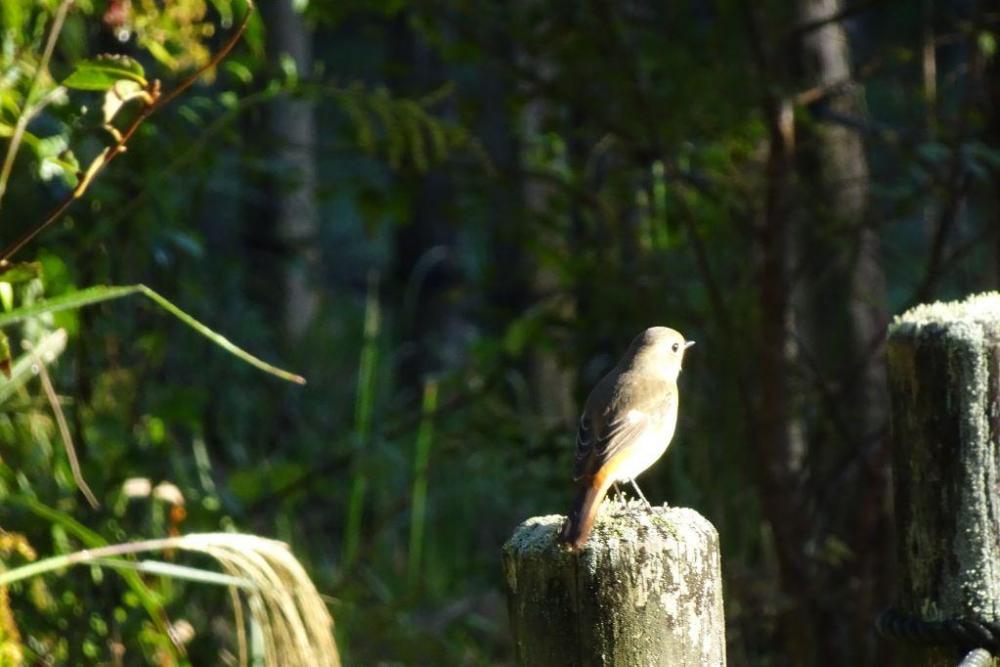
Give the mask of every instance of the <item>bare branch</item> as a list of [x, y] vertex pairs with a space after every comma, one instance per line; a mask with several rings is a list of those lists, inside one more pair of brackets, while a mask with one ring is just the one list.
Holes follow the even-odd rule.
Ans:
[[41, 222], [4, 250], [0, 257], [0, 268], [7, 264], [12, 256], [62, 216], [75, 201], [83, 196], [95, 177], [120, 154], [126, 151], [128, 142], [146, 119], [175, 99], [194, 84], [204, 73], [218, 65], [233, 49], [244, 33], [255, 8], [252, 0], [247, 0], [247, 10], [240, 24], [223, 47], [204, 65], [165, 95], [161, 96], [159, 81], [152, 81], [145, 91], [149, 96], [144, 107], [121, 134], [116, 143], [103, 151], [88, 168], [75, 189]]

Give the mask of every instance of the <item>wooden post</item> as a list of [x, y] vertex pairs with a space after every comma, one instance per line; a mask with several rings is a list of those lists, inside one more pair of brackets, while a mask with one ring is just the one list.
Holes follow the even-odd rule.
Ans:
[[[899, 573], [897, 607], [901, 612], [934, 621], [959, 617], [1000, 621], [1000, 408], [1000, 293], [979, 295], [959, 303], [940, 303], [917, 307], [898, 317], [890, 328], [888, 352], [892, 416], [892, 436]], [[955, 665], [961, 656], [958, 650], [908, 646], [902, 664], [922, 666]]]
[[712, 524], [691, 509], [658, 507], [652, 512], [636, 502], [625, 508], [605, 502], [588, 543], [576, 554], [555, 542], [564, 517], [557, 515], [535, 517], [521, 524], [503, 549], [503, 560], [517, 664], [527, 667], [608, 666], [725, 666], [725, 639], [718, 535]]

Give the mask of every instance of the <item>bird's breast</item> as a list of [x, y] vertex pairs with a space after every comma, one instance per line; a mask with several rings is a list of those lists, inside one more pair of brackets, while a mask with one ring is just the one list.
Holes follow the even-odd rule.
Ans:
[[633, 479], [650, 467], [664, 454], [673, 436], [676, 420], [676, 416], [663, 420], [659, 425], [646, 428], [629, 447], [627, 451], [622, 453], [622, 461], [615, 471], [614, 476], [616, 483]]

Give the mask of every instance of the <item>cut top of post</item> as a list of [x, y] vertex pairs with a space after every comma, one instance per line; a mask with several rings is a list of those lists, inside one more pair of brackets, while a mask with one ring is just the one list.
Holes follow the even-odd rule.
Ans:
[[991, 326], [1000, 326], [1000, 293], [996, 291], [973, 295], [962, 301], [944, 302], [917, 305], [901, 315], [895, 317], [889, 331], [890, 337], [905, 336], [917, 336], [931, 328], [936, 329], [945, 324], [950, 329], [956, 331], [963, 329], [963, 325], [970, 325], [978, 329], [984, 325]]

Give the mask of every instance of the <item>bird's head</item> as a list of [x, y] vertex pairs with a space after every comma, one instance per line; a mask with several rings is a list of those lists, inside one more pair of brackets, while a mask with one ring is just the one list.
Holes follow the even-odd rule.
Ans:
[[676, 380], [681, 370], [684, 354], [687, 348], [694, 345], [694, 341], [686, 341], [681, 333], [673, 329], [665, 327], [650, 327], [637, 336], [632, 343], [627, 357], [631, 360], [631, 368], [639, 368], [661, 374], [669, 380]]

